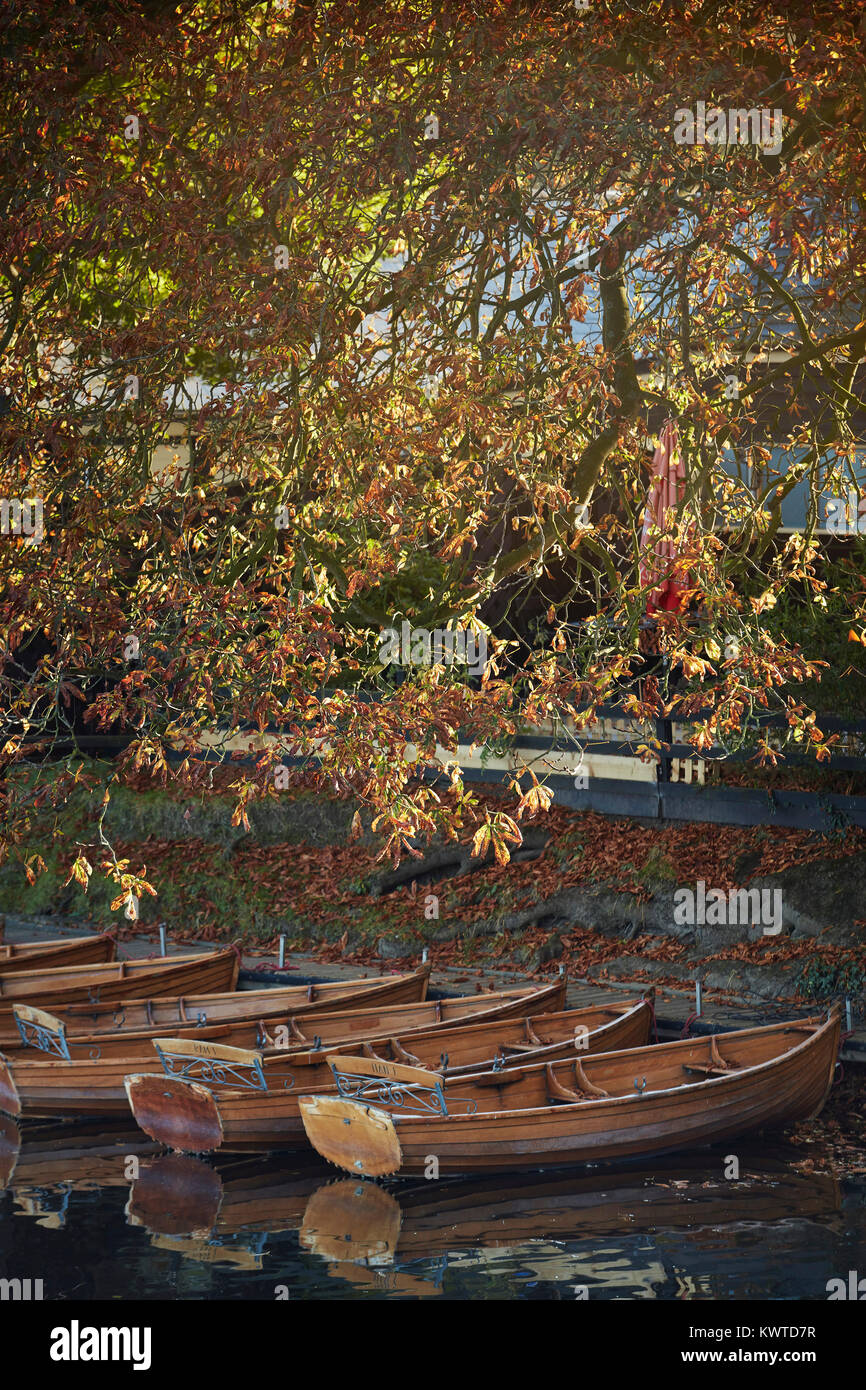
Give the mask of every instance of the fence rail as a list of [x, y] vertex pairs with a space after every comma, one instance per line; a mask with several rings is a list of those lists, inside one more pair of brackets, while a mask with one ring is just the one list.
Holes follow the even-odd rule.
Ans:
[[[753, 747], [729, 751], [718, 745], [698, 754], [692, 744], [673, 737], [689, 727], [684, 721], [658, 721], [653, 734], [661, 745], [657, 761], [644, 761], [636, 752], [636, 744], [648, 742], [648, 731], [616, 706], [601, 707], [593, 725], [582, 731], [533, 727], [500, 747], [471, 748], [468, 738], [460, 737], [456, 750], [436, 749], [440, 763], [457, 759], [468, 780], [495, 783], [524, 774], [530, 766], [554, 793], [555, 804], [644, 819], [751, 825], [776, 825], [836, 834], [851, 826], [866, 828], [866, 796], [815, 790], [793, 790], [725, 785], [708, 779], [707, 772], [723, 761], [745, 763], [755, 755]], [[202, 755], [217, 762], [227, 751], [249, 764], [270, 744], [279, 744], [281, 731], [273, 726], [261, 734], [250, 726], [225, 734], [222, 746]], [[811, 765], [828, 772], [866, 772], [866, 757], [846, 752], [819, 764], [803, 752], [784, 752], [784, 767]], [[115, 756], [130, 739], [107, 735], [87, 735], [63, 745], [64, 752], [75, 747], [98, 756]], [[842, 734], [866, 754], [866, 722], [827, 717], [821, 719], [821, 729]], [[784, 717], [770, 716], [761, 721], [765, 728], [785, 727]], [[283, 755], [283, 764], [301, 766], [307, 759]], [[434, 782], [444, 775], [431, 767], [425, 775]], [[184, 755], [167, 751], [171, 762], [179, 762]]]

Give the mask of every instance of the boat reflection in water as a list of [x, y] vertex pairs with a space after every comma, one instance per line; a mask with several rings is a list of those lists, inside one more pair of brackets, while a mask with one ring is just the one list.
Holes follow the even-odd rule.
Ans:
[[[92, 1296], [128, 1295], [137, 1290], [164, 1297], [166, 1253], [173, 1257], [175, 1297], [274, 1297], [275, 1283], [288, 1278], [301, 1296], [348, 1298], [460, 1297], [625, 1298], [824, 1296], [825, 1284], [861, 1219], [862, 1185], [855, 1179], [842, 1190], [835, 1177], [792, 1170], [803, 1149], [738, 1145], [739, 1180], [725, 1179], [727, 1146], [638, 1165], [479, 1178], [383, 1183], [337, 1176], [314, 1155], [229, 1157], [206, 1161], [158, 1151], [134, 1126], [83, 1124], [17, 1124], [0, 1116], [0, 1183], [12, 1196], [15, 1216], [27, 1216], [34, 1238], [10, 1231], [23, 1256], [49, 1238], [72, 1264], [83, 1239], [107, 1261]], [[138, 1176], [130, 1181], [130, 1157], [137, 1160]]]
[[299, 1229], [311, 1195], [321, 1186], [328, 1170], [314, 1154], [289, 1166], [270, 1163], [265, 1157], [235, 1159], [216, 1167], [193, 1157], [171, 1153], [142, 1166], [140, 1177], [131, 1185], [126, 1211], [127, 1223], [147, 1229], [153, 1246], [210, 1263], [229, 1263], [239, 1268], [260, 1269], [268, 1235]]
[[[573, 1172], [462, 1181], [401, 1184], [390, 1191], [371, 1182], [346, 1179], [330, 1182], [311, 1196], [300, 1232], [301, 1245], [331, 1263], [333, 1274], [359, 1286], [412, 1296], [435, 1293], [445, 1271], [498, 1265], [515, 1272], [514, 1260], [528, 1288], [556, 1284], [564, 1297], [580, 1297], [589, 1285], [595, 1295], [606, 1286], [620, 1296], [647, 1296], [672, 1281], [671, 1264], [680, 1270], [682, 1291], [689, 1289], [680, 1240], [673, 1261], [667, 1256], [663, 1232], [685, 1232], [705, 1274], [709, 1247], [720, 1243], [728, 1269], [746, 1227], [765, 1232], [767, 1225], [827, 1217], [841, 1209], [841, 1192], [836, 1178], [826, 1174], [803, 1175], [788, 1169], [782, 1156], [742, 1152], [740, 1180], [726, 1180], [724, 1156], [705, 1151], [642, 1170], [636, 1167], [601, 1170], [577, 1177]], [[439, 1267], [420, 1280], [412, 1268], [439, 1258]], [[574, 1243], [591, 1242], [590, 1249], [574, 1250]], [[656, 1237], [642, 1242], [633, 1238], [644, 1234]]]
[[[174, 1154], [145, 1164], [127, 1202], [127, 1220], [150, 1231], [153, 1244], [196, 1260], [229, 1262], [239, 1268], [262, 1269], [269, 1237], [297, 1231], [300, 1249], [325, 1261], [327, 1274], [363, 1292], [404, 1296], [439, 1295], [446, 1270], [489, 1279], [502, 1269], [513, 1281], [516, 1268], [527, 1289], [557, 1285], [560, 1297], [577, 1298], [584, 1282], [597, 1291], [607, 1284], [621, 1296], [645, 1296], [684, 1275], [680, 1248], [687, 1243], [702, 1267], [713, 1244], [721, 1245], [728, 1268], [751, 1229], [764, 1247], [767, 1227], [830, 1217], [842, 1207], [837, 1179], [827, 1174], [800, 1174], [786, 1165], [798, 1151], [742, 1149], [739, 1180], [725, 1179], [725, 1154], [705, 1151], [654, 1165], [650, 1170], [620, 1167], [577, 1176], [574, 1172], [385, 1185], [362, 1179], [326, 1178], [334, 1170], [241, 1159], [217, 1169], [203, 1161]], [[675, 1259], [665, 1253], [664, 1232], [681, 1233]], [[589, 1241], [589, 1251], [568, 1248]]]
[[140, 1161], [158, 1154], [160, 1146], [151, 1141], [129, 1122], [63, 1123], [34, 1123], [25, 1128], [8, 1116], [0, 1114], [0, 1190], [9, 1189], [14, 1195], [16, 1214], [35, 1217], [41, 1226], [58, 1229], [64, 1227], [70, 1198], [74, 1192], [93, 1192], [101, 1189], [128, 1187], [130, 1179], [130, 1157]]

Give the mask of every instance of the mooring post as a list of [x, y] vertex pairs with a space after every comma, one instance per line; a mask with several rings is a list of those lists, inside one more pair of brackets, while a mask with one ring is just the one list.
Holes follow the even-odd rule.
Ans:
[[166, 935], [166, 930], [164, 925], [159, 926], [160, 949], [160, 953], [164, 958], [167, 954]]
[[422, 953], [422, 965], [427, 963], [429, 952], [428, 947], [424, 946]]
[[279, 936], [278, 963], [278, 968], [282, 969], [285, 965], [285, 949], [286, 937], [284, 933]]
[[695, 1013], [699, 1018], [702, 1013], [702, 986], [700, 980], [695, 980]]
[[852, 1003], [850, 998], [846, 998], [845, 1002], [846, 1020], [846, 1031], [850, 1033], [853, 1032], [853, 1018]]

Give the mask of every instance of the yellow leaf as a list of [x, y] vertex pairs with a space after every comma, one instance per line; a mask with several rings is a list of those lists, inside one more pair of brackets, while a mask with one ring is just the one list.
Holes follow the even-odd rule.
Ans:
[[486, 853], [490, 843], [491, 836], [489, 826], [485, 825], [479, 829], [474, 838], [472, 848], [473, 857], [483, 857]]

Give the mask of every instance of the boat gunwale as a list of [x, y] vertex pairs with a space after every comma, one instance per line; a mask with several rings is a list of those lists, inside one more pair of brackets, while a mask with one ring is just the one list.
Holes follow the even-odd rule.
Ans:
[[[778, 1056], [726, 1074], [657, 1090], [629, 1093], [622, 1096], [597, 1097], [571, 1103], [567, 1102], [515, 1109], [490, 1110], [471, 1113], [425, 1114], [408, 1114], [349, 1097], [342, 1097], [347, 1103], [385, 1114], [394, 1124], [413, 1125], [417, 1123], [439, 1125], [452, 1122], [474, 1124], [498, 1117], [516, 1118], [541, 1116], [553, 1113], [561, 1117], [591, 1109], [595, 1112], [626, 1104], [645, 1103], [651, 1099], [686, 1094], [699, 1094], [709, 1087], [756, 1074], [796, 1055], [798, 1051], [813, 1045], [840, 1020], [840, 1012], [832, 1011], [822, 1024], [816, 1025], [813, 1033]], [[586, 1060], [592, 1064], [611, 1057], [620, 1060], [636, 1053], [704, 1041], [700, 1038], [678, 1040], [669, 1044], [651, 1044], [615, 1052], [594, 1054]], [[719, 1038], [761, 1034], [810, 1024], [810, 1019], [804, 1019], [800, 1025], [786, 1022], [710, 1035]], [[455, 1086], [471, 1084], [474, 1074], [453, 1077]], [[317, 1096], [298, 1094], [299, 1105], [315, 1100]], [[535, 1063], [523, 1068], [510, 1068], [511, 1072], [531, 1069], [544, 1063]], [[448, 1098], [448, 1080], [446, 1076], [444, 1084], [446, 1103]], [[331, 1093], [318, 1092], [325, 1099], [335, 1099]], [[504, 1071], [496, 1075], [504, 1076], [509, 1073]], [[486, 1077], [490, 1074], [477, 1073]]]
[[[126, 1062], [137, 1063], [140, 1059], [134, 1056], [85, 1057], [74, 1056], [67, 1058], [47, 1055], [35, 1047], [23, 1048], [11, 1053], [0, 1046], [0, 1064], [10, 1068], [10, 1075], [23, 1075], [25, 1067], [29, 1075], [43, 1079], [49, 1075], [59, 1078], [74, 1067], [103, 1068], [119, 1068]], [[239, 1049], [244, 1052], [259, 1056], [267, 1069], [276, 1070], [276, 1062], [284, 1060], [288, 1066], [299, 1066], [299, 1058], [312, 1058], [318, 1063], [325, 1063], [329, 1050], [334, 1049], [334, 1055], [351, 1057], [355, 1054], [342, 1050], [358, 1046], [384, 1044], [391, 1040], [391, 1034], [384, 1032], [377, 1034], [364, 1034], [341, 1041], [337, 1040], [315, 1051], [300, 1044], [296, 1053], [289, 1048]], [[524, 1018], [542, 1020], [548, 1016], [541, 1014], [520, 1016], [516, 1018], [475, 1018], [470, 1014], [466, 1019], [458, 1018], [449, 1023], [424, 1028], [415, 1033], [410, 1028], [395, 1034], [397, 1039], [415, 1043], [441, 1036], [445, 1038], [455, 1032], [486, 1027], [495, 1030], [504, 1024], [522, 1022]], [[206, 1026], [201, 1029], [187, 1029], [185, 1033], [156, 1037], [138, 1034], [128, 1034], [130, 1043], [139, 1042], [165, 1047], [172, 1042], [202, 1042], [220, 1045], [219, 1039], [232, 1025], [224, 1023]], [[633, 1003], [627, 1004], [622, 1013], [597, 1029], [591, 1029], [587, 1036], [595, 1040], [601, 1032], [634, 1018], [648, 1002], [642, 997]], [[458, 1076], [456, 1068], [443, 1073], [445, 1081], [464, 1082], [470, 1079], [470, 1072]], [[72, 1047], [98, 1043], [98, 1035], [89, 1038], [68, 1040]], [[562, 1048], [569, 1039], [564, 1039], [533, 1051], [537, 1053]], [[245, 1087], [220, 1087], [220, 1094], [247, 1093]], [[578, 1014], [591, 1012], [595, 1005], [558, 1012]], [[525, 1062], [525, 1069], [542, 1064], [543, 1056], [534, 1055], [531, 1061]], [[481, 1072], [481, 1064], [466, 1063], [466, 1067], [475, 1066], [477, 1074], [489, 1075], [489, 1071]], [[407, 1007], [399, 1005], [372, 1007], [369, 1012], [378, 1013], [385, 1007]], [[459, 999], [481, 999], [487, 996], [479, 996], [459, 996]], [[502, 1068], [501, 1074], [513, 1072], [517, 1067]], [[336, 1012], [331, 1017], [338, 1019], [343, 1016]], [[110, 1038], [124, 1038], [122, 1032]], [[586, 1055], [594, 1056], [603, 1054], [594, 1052]], [[188, 1078], [172, 1077], [175, 1081]], [[280, 1093], [275, 1087], [272, 1093]]]
[[[72, 972], [118, 971], [118, 975], [107, 977], [111, 979], [124, 979], [126, 970], [147, 967], [187, 964], [200, 960], [213, 960], [224, 955], [233, 948], [228, 945], [197, 952], [185, 952], [174, 955], [154, 955], [101, 962], [93, 962], [74, 965], [53, 967], [36, 967], [30, 971], [20, 971], [15, 978], [17, 983], [23, 977], [31, 977], [27, 982], [32, 983], [32, 977], [40, 974], [55, 976], [62, 973], [61, 983], [73, 977]], [[0, 984], [2, 984], [2, 964], [0, 964]]]
[[[58, 1002], [52, 1011], [58, 1013], [67, 1012], [75, 1018], [87, 1018], [95, 1012], [115, 1015], [118, 1010], [130, 1005], [144, 1008], [148, 1004], [153, 1008], [163, 1005], [177, 1007], [179, 1001], [187, 1007], [195, 999], [208, 1003], [223, 1002], [230, 1003], [239, 999], [248, 1000], [254, 996], [261, 1002], [288, 989], [306, 990], [309, 986], [297, 984], [254, 990], [224, 990], [207, 993], [186, 992], [182, 995], [173, 994], [131, 998], [105, 1002], [97, 1001], [92, 1005], [86, 1001]], [[399, 984], [403, 985], [425, 974], [429, 976], [430, 967], [425, 965], [408, 972], [397, 972], [383, 976], [375, 976], [359, 981], [328, 981], [315, 985], [316, 989], [332, 985], [338, 986], [362, 984], [371, 990]], [[116, 1026], [110, 1029], [95, 1030], [91, 1033], [80, 1035], [89, 1039], [102, 1036], [117, 1037], [128, 1031], [131, 1035], [150, 1032], [150, 1028], [132, 1029]], [[199, 953], [183, 959], [188, 963], [188, 959], [210, 959], [227, 954], [233, 947], [225, 946], [208, 953]], [[370, 1004], [370, 1009], [401, 1008], [416, 1003], [435, 1002], [422, 999], [393, 1004]], [[535, 988], [530, 985], [497, 992], [515, 994], [520, 990]], [[299, 1000], [297, 1011], [299, 1015], [315, 1011], [303, 1009], [304, 1000]], [[212, 1024], [208, 1021], [203, 1027], [220, 1026], [231, 1020], [217, 1020]], [[170, 1024], [154, 1026], [183, 1026], [183, 1020], [177, 1019]], [[155, 959], [176, 962], [182, 957], [158, 957]], [[488, 996], [483, 994], [476, 997], [494, 997], [494, 991]], [[319, 1017], [326, 1017], [324, 1009]], [[140, 959], [150, 961], [151, 957]], [[196, 1026], [192, 1021], [188, 1026]], [[61, 1021], [66, 1022], [65, 1016]]]
[[[381, 1015], [387, 1010], [403, 1010], [438, 1003], [464, 1003], [468, 1000], [489, 1001], [490, 1008], [478, 1009], [478, 1016], [471, 1013], [438, 1023], [424, 1023], [416, 1027], [397, 1030], [395, 1036], [421, 1040], [421, 1036], [445, 1036], [461, 1028], [489, 1025], [493, 1028], [504, 1023], [515, 1022], [524, 1018], [545, 1019], [545, 1013], [490, 1018], [486, 1016], [493, 1008], [505, 1007], [529, 998], [535, 993], [544, 994], [548, 987], [522, 986], [484, 994], [460, 996], [441, 1001], [422, 1000], [370, 1005], [362, 1008], [306, 1014], [299, 1010], [297, 1016], [318, 1027], [325, 1021], [354, 1018], [363, 1013]], [[185, 1026], [181, 1019], [150, 1029], [118, 1029], [88, 1034], [67, 1035], [70, 1048], [98, 1047], [107, 1042], [127, 1042], [131, 1045], [170, 1041], [177, 1037], [215, 1041], [238, 1022], [245, 1025], [265, 1021], [276, 1026], [283, 1010], [260, 1021], [255, 1012], [239, 1020], [225, 1019], [198, 1025], [190, 1021]], [[365, 1033], [343, 1040], [337, 1039], [317, 1050], [304, 1043], [293, 1044], [288, 1047], [269, 1047], [252, 1049], [261, 1053], [266, 1061], [281, 1058], [292, 1060], [305, 1056], [324, 1056], [327, 1047], [339, 1048], [362, 1044], [367, 1041], [385, 1043], [395, 1031], [391, 1030]], [[0, 1054], [9, 1062], [52, 1065], [59, 1061], [76, 1063], [97, 1062], [102, 1059], [73, 1056], [68, 1059], [44, 1055], [35, 1047], [22, 1047], [14, 1042], [11, 1046], [12, 1056], [0, 1041]], [[134, 999], [126, 1002], [136, 1005], [162, 1003], [177, 1004], [177, 997], [167, 997], [161, 1000]], [[234, 994], [221, 996], [227, 999], [242, 998], [250, 992], [238, 991]], [[16, 1006], [35, 1007], [23, 1001], [12, 1001], [13, 1017]], [[58, 1023], [65, 1023], [65, 1019], [58, 1016], [65, 1005], [56, 1005]], [[284, 1011], [289, 1019], [295, 1018], [295, 1010]], [[548, 1046], [561, 1047], [562, 1041]], [[557, 1012], [583, 1012], [578, 1009]], [[124, 1001], [118, 1001], [116, 1008], [122, 1007]], [[394, 977], [405, 982], [409, 977]], [[122, 1060], [118, 1057], [103, 1060]]]

